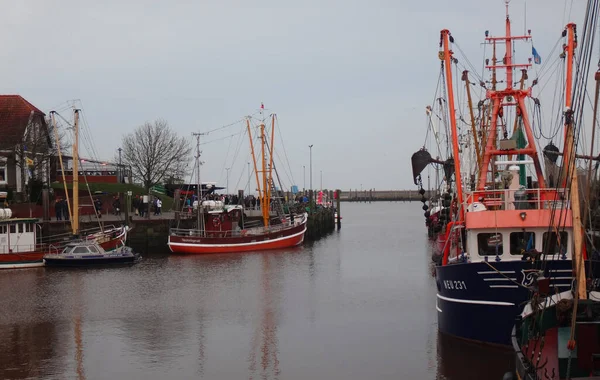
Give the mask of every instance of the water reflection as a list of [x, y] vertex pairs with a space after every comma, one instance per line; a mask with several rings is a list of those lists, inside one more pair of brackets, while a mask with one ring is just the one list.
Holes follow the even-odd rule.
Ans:
[[0, 378], [155, 379], [330, 379], [448, 379], [491, 378], [511, 367], [512, 355], [491, 351], [438, 335], [436, 326], [435, 283], [431, 276], [429, 250], [423, 226], [413, 222], [423, 215], [417, 204], [343, 204], [344, 224], [343, 229], [318, 242], [289, 250], [259, 253], [194, 256], [144, 255], [144, 260], [134, 267], [94, 270], [37, 269], [0, 272]]
[[486, 379], [502, 379], [504, 374], [514, 367], [514, 352], [509, 348], [502, 348], [477, 344], [443, 334], [438, 332], [437, 341], [438, 363], [438, 380]]

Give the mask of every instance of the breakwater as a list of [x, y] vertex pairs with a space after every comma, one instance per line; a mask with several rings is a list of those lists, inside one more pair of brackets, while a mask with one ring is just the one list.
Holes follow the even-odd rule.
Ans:
[[[340, 200], [344, 202], [361, 202], [384, 201], [419, 201], [422, 196], [418, 193], [418, 189], [412, 190], [378, 190], [370, 189], [368, 190], [352, 189], [350, 190], [340, 192]], [[425, 197], [430, 199], [429, 191], [426, 191]]]

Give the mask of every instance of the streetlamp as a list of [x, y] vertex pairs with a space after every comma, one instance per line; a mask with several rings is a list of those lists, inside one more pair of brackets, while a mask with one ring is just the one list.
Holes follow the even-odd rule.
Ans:
[[309, 147], [310, 155], [309, 153], [310, 159], [310, 167], [309, 171], [310, 183], [310, 189], [308, 190], [312, 190], [313, 189], [312, 184], [312, 148], [314, 144], [310, 144]]
[[229, 195], [229, 191], [228, 187], [229, 183], [229, 170], [232, 168], [226, 168], [226, 194]]
[[303, 191], [305, 191], [306, 185], [305, 165], [303, 165]]

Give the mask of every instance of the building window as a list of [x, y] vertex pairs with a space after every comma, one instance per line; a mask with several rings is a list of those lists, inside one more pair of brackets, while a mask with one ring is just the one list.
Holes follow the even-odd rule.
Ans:
[[[558, 236], [555, 232], [546, 232], [543, 234], [542, 251], [545, 254], [553, 255], [556, 254], [562, 254], [566, 253], [567, 249], [568, 237], [568, 233], [564, 231], [560, 231]], [[560, 238], [560, 249], [559, 246], [557, 236], [558, 237]]]
[[535, 249], [535, 233], [522, 231], [523, 232], [514, 232], [510, 233], [510, 255], [522, 255], [526, 252]]
[[6, 184], [7, 182], [7, 165], [6, 160], [0, 160], [0, 184]]
[[503, 255], [503, 238], [501, 233], [479, 233], [477, 236], [478, 243], [478, 247], [479, 255], [483, 256], [490, 255]]

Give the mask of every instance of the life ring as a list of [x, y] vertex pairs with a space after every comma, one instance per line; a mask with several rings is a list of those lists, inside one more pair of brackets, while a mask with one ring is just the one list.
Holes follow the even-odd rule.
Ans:
[[212, 221], [213, 225], [215, 228], [219, 228], [221, 224], [221, 221], [219, 217], [215, 216]]

